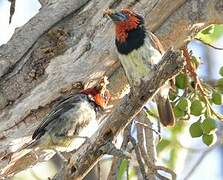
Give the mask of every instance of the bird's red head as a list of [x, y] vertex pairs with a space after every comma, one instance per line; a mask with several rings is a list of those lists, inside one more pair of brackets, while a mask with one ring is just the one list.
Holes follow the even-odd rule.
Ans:
[[105, 10], [104, 15], [104, 16], [108, 16], [112, 19], [115, 24], [116, 32], [116, 39], [120, 42], [125, 42], [128, 36], [128, 32], [133, 30], [137, 28], [139, 25], [144, 23], [143, 18], [139, 15], [132, 11], [126, 8], [124, 9], [119, 10], [121, 11], [110, 10], [112, 9]]
[[86, 89], [81, 92], [85, 94], [86, 94], [99, 106], [103, 108], [105, 108], [107, 105], [111, 97], [109, 90], [107, 88], [107, 84], [109, 84], [109, 83], [106, 76], [102, 78], [95, 87]]

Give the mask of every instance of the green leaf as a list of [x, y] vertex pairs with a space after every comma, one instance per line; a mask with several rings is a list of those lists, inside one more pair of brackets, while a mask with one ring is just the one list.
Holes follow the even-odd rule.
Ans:
[[199, 116], [205, 112], [206, 108], [204, 102], [201, 101], [197, 99], [193, 101], [190, 108], [191, 112], [191, 114], [195, 116]]
[[195, 37], [195, 38], [200, 40], [206, 43], [211, 44], [213, 43], [223, 35], [223, 25], [221, 24], [213, 24], [209, 26], [200, 31]]
[[159, 154], [161, 152], [170, 145], [171, 141], [167, 139], [162, 139], [157, 145], [156, 150], [157, 148], [157, 153]]
[[223, 78], [219, 78], [221, 79], [218, 79], [216, 83], [216, 87], [219, 91], [223, 92]]
[[181, 97], [183, 98], [180, 98], [176, 106], [177, 106], [177, 108], [183, 111], [187, 111], [188, 109], [191, 104], [189, 99], [185, 97]]
[[202, 127], [204, 133], [207, 134], [211, 133], [212, 131], [216, 130], [217, 127], [216, 122], [214, 119], [211, 118], [208, 118], [204, 119], [205, 120], [201, 123], [201, 127]]
[[222, 66], [219, 71], [219, 73], [222, 77], [223, 75], [223, 66]]
[[187, 85], [188, 80], [186, 75], [181, 73], [181, 75], [180, 73], [177, 77], [176, 75], [176, 87], [180, 89], [185, 89], [185, 88]]
[[212, 100], [214, 104], [219, 105], [223, 104], [223, 99], [221, 93], [217, 92], [213, 92], [212, 95]]
[[173, 108], [173, 111], [175, 115], [176, 118], [180, 118], [185, 116], [187, 114], [185, 112], [180, 109], [176, 106]]
[[175, 91], [171, 90], [169, 92], [169, 97], [171, 101], [174, 101], [176, 99], [177, 95], [177, 93]]
[[126, 171], [127, 165], [127, 160], [123, 159], [119, 168], [118, 175], [117, 179], [120, 180], [124, 179], [122, 178], [125, 171]]
[[199, 137], [203, 135], [203, 130], [202, 130], [200, 121], [198, 121], [192, 124], [191, 125], [189, 129], [190, 134], [192, 138]]
[[205, 35], [214, 33], [214, 25], [213, 24], [209, 26], [201, 31], [202, 34], [206, 34]]
[[214, 134], [205, 134], [202, 136], [202, 140], [204, 143], [205, 144], [208, 146], [210, 146], [214, 144], [217, 140], [217, 136], [214, 132]]

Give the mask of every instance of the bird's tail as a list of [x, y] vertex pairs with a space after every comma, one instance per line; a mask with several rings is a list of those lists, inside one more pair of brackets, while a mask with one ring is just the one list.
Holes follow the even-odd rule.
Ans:
[[172, 107], [170, 103], [169, 99], [167, 95], [164, 96], [162, 93], [163, 90], [161, 86], [161, 88], [160, 91], [157, 93], [156, 98], [157, 107], [160, 120], [160, 121], [165, 127], [168, 126], [174, 126], [175, 124], [175, 117], [173, 112]]

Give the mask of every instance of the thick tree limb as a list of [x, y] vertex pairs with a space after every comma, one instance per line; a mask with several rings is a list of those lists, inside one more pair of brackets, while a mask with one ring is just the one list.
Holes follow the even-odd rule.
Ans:
[[104, 153], [99, 149], [104, 145], [112, 141], [118, 134], [132, 119], [142, 108], [142, 107], [148, 100], [148, 99], [152, 98], [155, 93], [162, 84], [166, 81], [171, 78], [179, 72], [183, 67], [183, 61], [181, 55], [178, 51], [177, 53], [170, 50], [164, 56], [162, 62], [158, 65], [157, 69], [152, 72], [151, 78], [143, 81], [137, 94], [130, 92], [130, 94], [124, 97], [120, 105], [116, 108], [91, 139], [91, 143], [86, 143], [78, 150], [73, 154], [65, 171], [59, 173], [60, 175], [64, 173], [64, 177], [76, 179], [82, 179], [97, 162]]
[[[12, 37], [8, 43], [0, 47], [0, 62], [1, 66], [0, 71], [0, 77], [6, 73], [10, 67], [11, 67], [25, 55], [25, 54], [32, 46], [44, 32], [45, 32], [57, 22], [71, 13], [74, 12], [80, 8], [88, 2], [90, 0], [81, 0], [77, 1], [69, 0], [60, 0], [48, 5], [41, 9], [37, 15], [33, 17], [30, 21], [21, 28], [17, 29], [17, 31]], [[49, 18], [49, 21], [45, 20]]]

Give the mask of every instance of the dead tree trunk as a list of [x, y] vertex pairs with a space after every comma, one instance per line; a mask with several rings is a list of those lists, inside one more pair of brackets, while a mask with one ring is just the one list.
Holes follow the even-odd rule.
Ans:
[[[166, 48], [172, 47], [178, 48], [190, 41], [194, 34], [204, 27], [212, 23], [223, 23], [223, 4], [221, 0], [161, 0], [157, 1], [151, 0], [143, 0], [139, 1], [133, 0], [126, 1], [114, 0], [101, 1], [97, 0], [81, 0], [77, 1], [69, 0], [60, 0], [58, 1], [48, 1], [32, 19], [23, 26], [17, 29], [8, 43], [0, 46], [0, 153], [0, 157], [12, 149], [10, 148], [19, 144], [23, 141], [25, 136], [30, 136], [35, 128], [39, 123], [41, 119], [50, 109], [60, 96], [77, 91], [81, 81], [84, 85], [92, 80], [92, 83], [103, 75], [107, 75], [110, 77], [113, 100], [112, 105], [116, 106], [120, 101], [126, 88], [127, 82], [123, 71], [118, 62], [114, 49], [114, 36], [112, 28], [112, 23], [107, 19], [102, 17], [103, 9], [109, 8], [131, 7], [145, 16], [147, 27], [154, 32], [159, 37]], [[1, 161], [0, 168], [4, 167], [7, 162]]]

